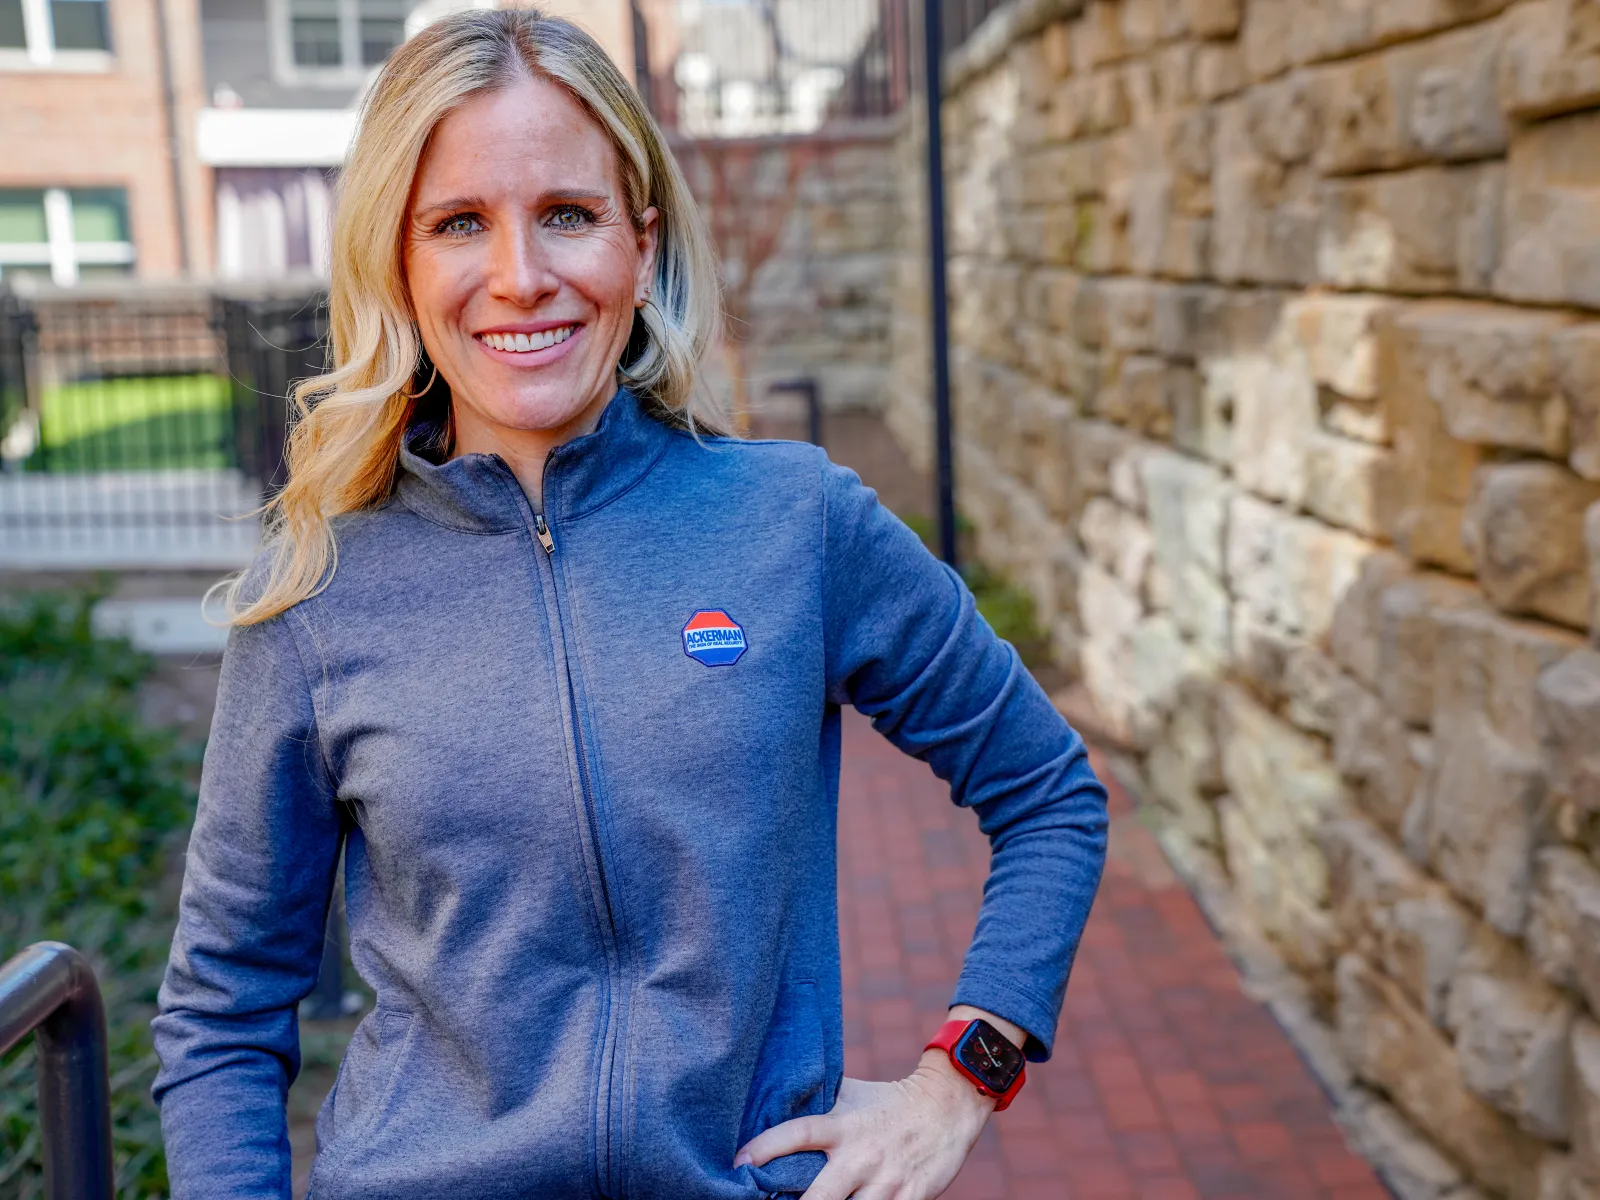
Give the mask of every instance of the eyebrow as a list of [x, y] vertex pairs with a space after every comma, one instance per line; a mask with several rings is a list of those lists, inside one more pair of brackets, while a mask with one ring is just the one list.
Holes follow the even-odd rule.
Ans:
[[[428, 214], [447, 211], [482, 210], [489, 207], [488, 203], [480, 196], [461, 196], [419, 206], [414, 212], [415, 217], [420, 218]], [[601, 188], [574, 188], [554, 189], [541, 194], [540, 203], [573, 202], [611, 199], [609, 189]]]
[[426, 214], [448, 210], [453, 211], [469, 209], [479, 209], [488, 207], [482, 197], [464, 196], [418, 206], [414, 211], [413, 215], [419, 218]]
[[602, 187], [580, 188], [558, 189], [545, 193], [542, 199], [546, 201], [579, 201], [599, 199], [610, 199], [610, 190]]

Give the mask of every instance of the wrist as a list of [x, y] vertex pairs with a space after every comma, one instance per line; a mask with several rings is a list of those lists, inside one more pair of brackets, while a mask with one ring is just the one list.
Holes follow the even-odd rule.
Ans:
[[1024, 1050], [1028, 1034], [1022, 1028], [994, 1014], [970, 1005], [958, 1005], [951, 1006], [948, 1012], [949, 1019], [967, 1021], [978, 1019], [984, 1020], [1010, 1041], [1019, 1050]]
[[921, 1055], [914, 1076], [922, 1079], [948, 1101], [985, 1119], [994, 1111], [997, 1102], [994, 1097], [983, 1094], [951, 1061], [947, 1052], [939, 1049], [927, 1049]]
[[958, 1006], [950, 1010], [951, 1019], [944, 1023], [925, 1047], [925, 1053], [932, 1052], [942, 1056], [940, 1067], [993, 1105], [991, 1111], [1002, 1111], [1011, 1104], [1026, 1081], [1025, 1060], [1020, 1040], [1026, 1037], [1016, 1026], [1007, 1024], [1018, 1036], [1020, 1042], [1013, 1042], [991, 1022], [987, 1013], [967, 1006]]

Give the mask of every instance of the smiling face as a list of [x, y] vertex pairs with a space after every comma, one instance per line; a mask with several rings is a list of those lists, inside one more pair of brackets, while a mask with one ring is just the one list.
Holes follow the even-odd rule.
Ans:
[[497, 452], [506, 457], [519, 477], [538, 468], [551, 447], [591, 429], [616, 387], [615, 372], [655, 267], [657, 213], [649, 208], [635, 220], [628, 210], [615, 149], [602, 128], [564, 88], [543, 78], [528, 77], [462, 104], [437, 125], [419, 166], [410, 197], [404, 244], [404, 268], [423, 344], [452, 391], [457, 452]]

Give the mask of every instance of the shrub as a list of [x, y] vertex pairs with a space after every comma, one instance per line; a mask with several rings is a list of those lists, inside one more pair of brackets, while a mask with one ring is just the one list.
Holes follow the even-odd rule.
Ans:
[[[39, 939], [63, 940], [90, 956], [100, 980], [107, 1008], [118, 1195], [125, 1200], [166, 1195], [167, 1181], [157, 1113], [148, 1091], [156, 1069], [148, 1026], [171, 938], [173, 912], [162, 886], [172, 844], [192, 818], [194, 753], [167, 731], [148, 727], [139, 719], [136, 691], [152, 664], [124, 641], [95, 637], [89, 624], [93, 597], [42, 597], [0, 606], [0, 961]], [[0, 1059], [0, 1196], [42, 1196], [32, 1039]]]

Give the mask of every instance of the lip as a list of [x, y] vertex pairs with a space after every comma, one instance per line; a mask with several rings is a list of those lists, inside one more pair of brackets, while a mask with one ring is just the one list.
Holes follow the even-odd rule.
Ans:
[[485, 334], [492, 333], [506, 334], [513, 333], [532, 334], [576, 324], [574, 332], [565, 340], [553, 346], [538, 351], [504, 351], [493, 348], [475, 334], [471, 339], [478, 348], [494, 360], [508, 365], [525, 368], [539, 367], [554, 363], [565, 357], [587, 332], [587, 325], [568, 322], [553, 322], [524, 323], [492, 327], [478, 332]]

